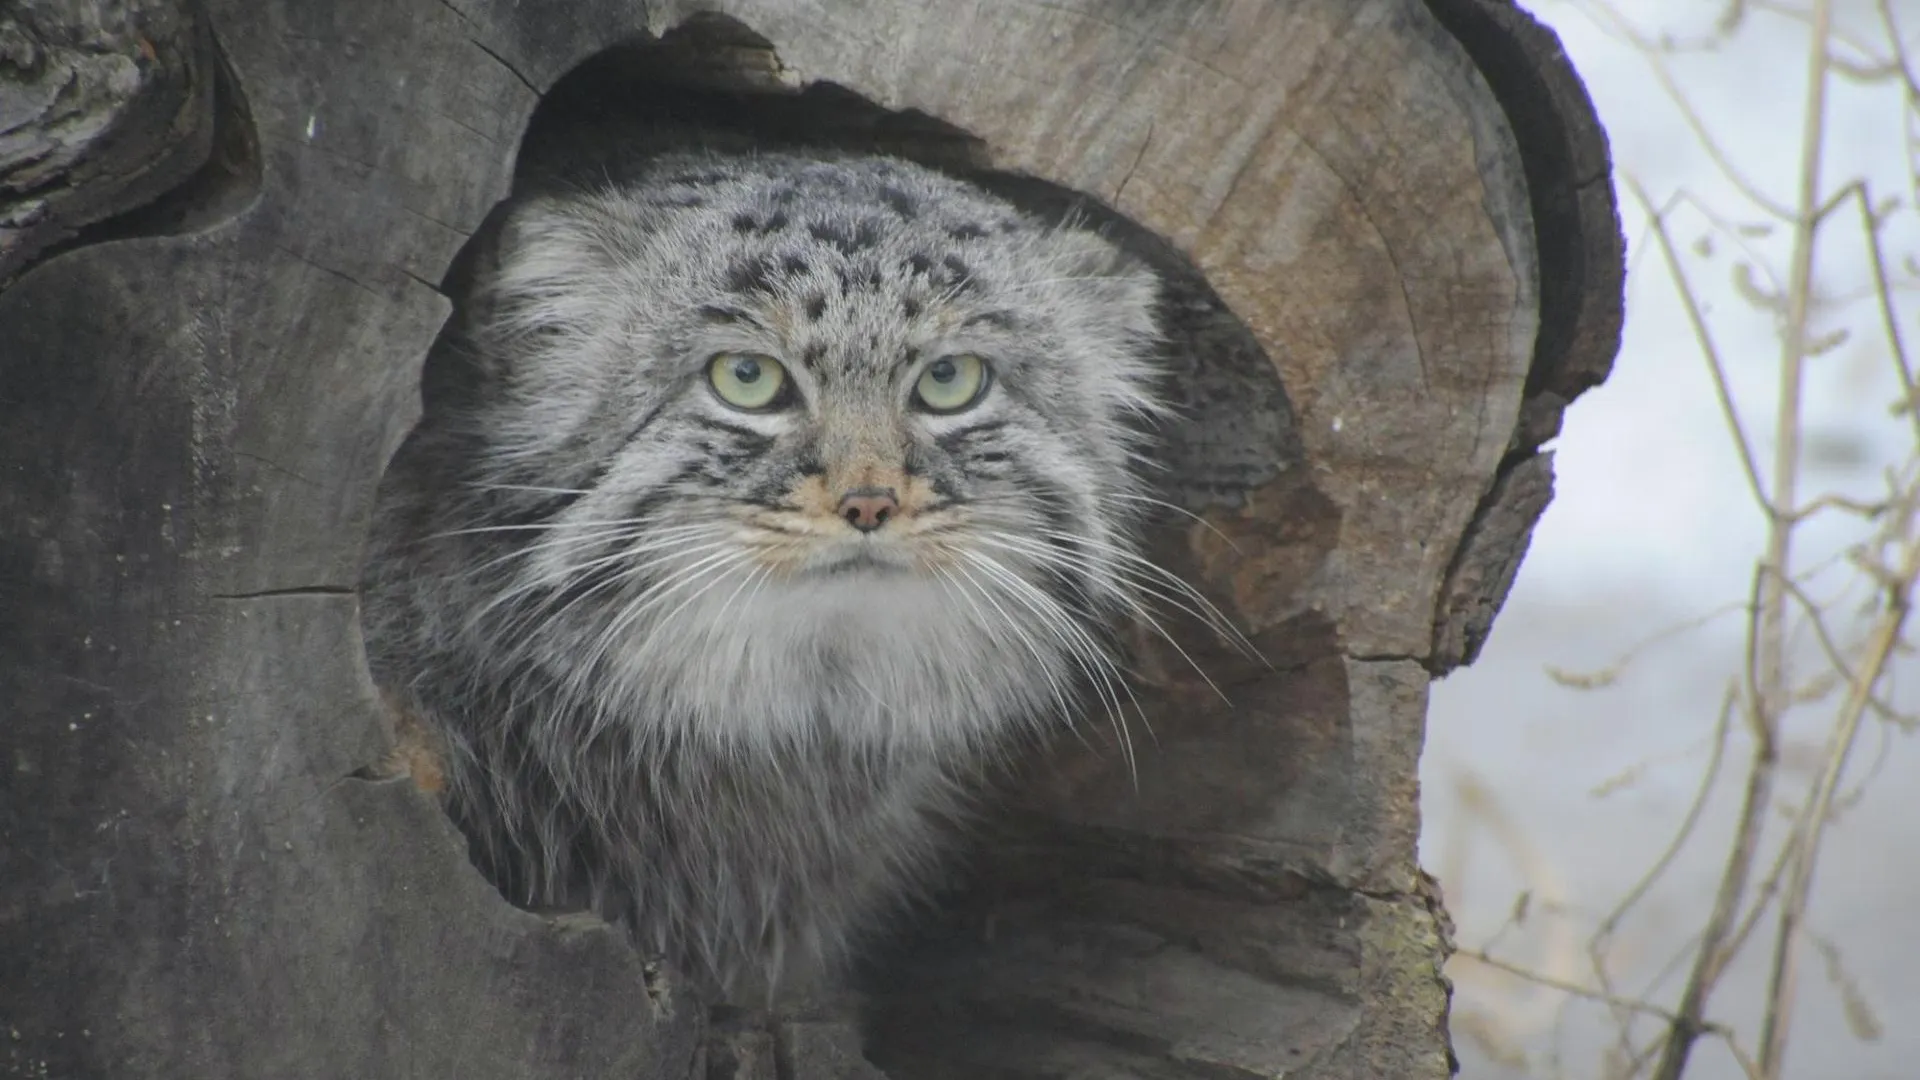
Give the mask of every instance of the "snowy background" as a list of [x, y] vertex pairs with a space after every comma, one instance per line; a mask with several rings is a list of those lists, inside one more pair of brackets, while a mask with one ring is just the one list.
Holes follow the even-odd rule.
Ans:
[[[1791, 229], [1742, 236], [1713, 231], [1707, 210], [1733, 223], [1766, 223], [1767, 213], [1725, 177], [1623, 28], [1680, 42], [1712, 31], [1729, 6], [1722, 2], [1522, 0], [1557, 32], [1586, 82], [1611, 137], [1630, 260], [1625, 341], [1609, 382], [1572, 406], [1556, 444], [1558, 485], [1512, 595], [1479, 662], [1435, 686], [1424, 767], [1424, 864], [1441, 879], [1463, 944], [1578, 985], [1594, 985], [1586, 940], [1664, 848], [1701, 783], [1728, 680], [1743, 669], [1744, 604], [1766, 532], [1668, 268], [1624, 177], [1636, 179], [1657, 205], [1685, 192], [1707, 209], [1682, 206], [1667, 219], [1713, 332], [1764, 479], [1772, 460], [1780, 317], [1742, 293], [1740, 264], [1760, 292], [1786, 280]], [[1866, 790], [1828, 836], [1809, 920], [1830, 951], [1807, 949], [1786, 1074], [1795, 1078], [1915, 1078], [1920, 1070], [1920, 739], [1877, 721], [1864, 731], [1847, 776]], [[1850, 207], [1820, 237], [1813, 336], [1848, 328], [1850, 339], [1809, 361], [1802, 494], [1882, 495], [1884, 471], [1914, 454], [1913, 426], [1889, 410], [1900, 395], [1864, 256], [1858, 213]], [[1718, 49], [1672, 53], [1663, 61], [1725, 155], [1761, 197], [1790, 209], [1797, 198], [1810, 40], [1805, 0], [1745, 3], [1739, 27]], [[1465, 959], [1456, 961], [1455, 1029], [1466, 1078], [1601, 1077], [1616, 1028], [1606, 1007], [1512, 979]], [[1750, 744], [1737, 723], [1703, 828], [1614, 938], [1609, 954], [1618, 993], [1673, 1005], [1725, 860]], [[1901, 81], [1829, 83], [1823, 199], [1857, 175], [1903, 203], [1882, 234], [1897, 285], [1899, 326], [1920, 347], [1920, 279], [1904, 263], [1919, 246]], [[1715, 994], [1710, 1014], [1754, 1042], [1766, 985], [1771, 919]], [[1817, 769], [1838, 696], [1793, 714], [1777, 798], [1795, 808]], [[1825, 561], [1865, 534], [1858, 520], [1828, 514], [1803, 529], [1796, 569]], [[1838, 0], [1835, 28], [1886, 49], [1875, 0]], [[1689, 1080], [1720, 1080], [1744, 1075], [1723, 1047], [1704, 1039], [1696, 1048]], [[1818, 578], [1815, 591], [1851, 612], [1869, 593], [1843, 564]], [[1602, 689], [1572, 690], [1547, 671], [1598, 672], [1663, 631]], [[1920, 659], [1895, 658], [1893, 701], [1909, 710], [1920, 704]], [[1920, 55], [1920, 0], [1890, 0], [1912, 46]], [[1813, 675], [1821, 658], [1804, 632], [1796, 639], [1797, 675]], [[1786, 812], [1773, 814], [1760, 873], [1787, 825]], [[1644, 1019], [1635, 1030], [1642, 1044], [1659, 1029]], [[1864, 62], [1864, 54], [1836, 43], [1835, 55]]]

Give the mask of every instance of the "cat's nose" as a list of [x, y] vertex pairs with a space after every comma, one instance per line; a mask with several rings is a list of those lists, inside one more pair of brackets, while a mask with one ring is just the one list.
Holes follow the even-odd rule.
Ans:
[[841, 517], [854, 528], [862, 532], [871, 532], [880, 528], [898, 511], [898, 504], [893, 488], [862, 487], [849, 490], [840, 501], [838, 511]]

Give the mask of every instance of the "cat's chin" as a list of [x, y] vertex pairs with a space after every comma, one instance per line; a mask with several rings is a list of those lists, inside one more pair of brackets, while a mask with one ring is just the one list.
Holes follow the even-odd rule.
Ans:
[[818, 576], [829, 578], [882, 578], [899, 577], [911, 572], [907, 567], [874, 559], [868, 556], [856, 556], [834, 562], [813, 572]]
[[907, 555], [888, 546], [862, 542], [853, 544], [835, 545], [832, 549], [809, 558], [800, 571], [802, 576], [818, 579], [898, 577], [915, 573], [915, 565]]

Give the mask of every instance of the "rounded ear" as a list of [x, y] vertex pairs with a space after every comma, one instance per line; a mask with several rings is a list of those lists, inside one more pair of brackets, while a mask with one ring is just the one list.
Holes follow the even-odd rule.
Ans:
[[574, 328], [590, 313], [585, 302], [612, 268], [610, 254], [591, 218], [590, 206], [578, 201], [541, 196], [511, 203], [477, 270], [469, 294], [476, 327], [494, 334], [554, 333]]
[[[560, 198], [538, 197], [513, 199], [494, 207], [449, 269], [441, 290], [456, 303], [447, 332], [441, 335], [427, 359], [422, 380], [423, 405], [431, 411], [441, 403], [467, 399], [478, 387], [503, 377], [531, 338], [558, 335], [571, 317], [576, 327], [585, 314], [577, 301], [582, 290], [575, 282], [593, 279], [605, 262], [604, 247], [596, 241], [587, 218]], [[561, 300], [570, 294], [577, 298], [571, 306]]]
[[1163, 331], [1156, 319], [1163, 287], [1160, 276], [1143, 260], [1086, 225], [1076, 227], [1069, 223], [1054, 232], [1057, 248], [1061, 253], [1060, 274], [1083, 309], [1109, 333], [1116, 330], [1143, 345], [1163, 338]]

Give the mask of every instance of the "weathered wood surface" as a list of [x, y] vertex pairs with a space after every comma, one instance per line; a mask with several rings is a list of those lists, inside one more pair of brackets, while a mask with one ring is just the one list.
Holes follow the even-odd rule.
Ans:
[[[0, 1073], [66, 1076], [316, 1077], [839, 1076], [845, 1039], [808, 1025], [706, 1052], [701, 1008], [592, 921], [516, 912], [477, 878], [444, 816], [407, 782], [361, 779], [388, 744], [360, 659], [352, 584], [373, 485], [416, 413], [419, 365], [449, 307], [434, 285], [511, 181], [516, 148], [542, 92], [610, 44], [666, 34], [667, 46], [610, 56], [632, 76], [790, 95], [760, 114], [839, 126], [832, 135], [1086, 191], [1165, 240], [1205, 275], [1180, 286], [1191, 419], [1167, 435], [1168, 493], [1206, 521], [1160, 538], [1160, 552], [1250, 627], [1271, 669], [1185, 638], [1230, 705], [1163, 650], [1146, 654], [1135, 773], [1096, 730], [1024, 770], [992, 822], [968, 889], [876, 971], [874, 1054], [893, 1077], [1446, 1076], [1444, 918], [1414, 863], [1416, 765], [1429, 677], [1471, 658], [1504, 594], [1552, 477], [1537, 449], [1568, 400], [1604, 374], [1618, 336], [1620, 251], [1601, 133], [1553, 39], [1502, 0], [1073, 0], [531, 4], [491, 0], [212, 0], [201, 23], [151, 1], [152, 23], [96, 17], [101, 42], [166, 79], [114, 83], [98, 117], [152, 94], [213, 107], [170, 142], [115, 123], [24, 192], [0, 171], [0, 227], [39, 214], [77, 236], [0, 293]], [[33, 86], [0, 13], [0, 170]], [[0, 281], [59, 237], [0, 233]], [[29, 28], [86, 3], [28, 0]], [[1041, 183], [1007, 182], [1037, 206], [1057, 200]]]
[[150, 203], [201, 168], [211, 153], [214, 131], [214, 54], [206, 26], [175, 0], [39, 0], [0, 16], [0, 192], [0, 285], [6, 282], [34, 256], [96, 222]]

